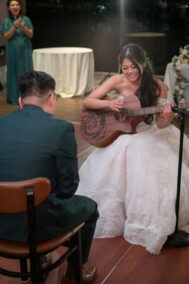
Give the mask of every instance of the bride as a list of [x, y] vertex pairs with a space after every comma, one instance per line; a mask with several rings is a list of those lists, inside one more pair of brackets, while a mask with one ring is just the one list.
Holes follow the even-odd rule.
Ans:
[[[140, 101], [141, 107], [155, 106], [160, 104], [164, 106], [160, 114], [146, 116], [136, 127], [136, 134], [122, 134], [111, 144], [103, 148], [96, 148], [82, 165], [80, 171], [80, 181], [77, 194], [85, 195], [95, 200], [98, 204], [100, 216], [97, 222], [95, 237], [100, 238], [112, 237], [123, 234], [124, 238], [130, 243], [143, 246], [151, 253], [158, 254], [169, 236], [174, 232], [176, 219], [175, 206], [177, 183], [179, 138], [179, 131], [172, 123], [174, 115], [171, 109], [171, 104], [167, 102], [167, 89], [164, 83], [153, 75], [146, 53], [138, 44], [128, 44], [123, 48], [119, 57], [122, 73], [111, 77], [89, 95], [83, 102], [83, 106], [90, 109], [105, 109], [120, 113], [124, 103], [131, 95], [135, 95]], [[189, 144], [188, 138], [184, 136], [184, 141], [180, 205], [179, 228], [189, 233]], [[114, 89], [119, 95], [118, 99], [107, 100], [103, 98]], [[189, 234], [187, 234], [181, 245], [189, 245]]]

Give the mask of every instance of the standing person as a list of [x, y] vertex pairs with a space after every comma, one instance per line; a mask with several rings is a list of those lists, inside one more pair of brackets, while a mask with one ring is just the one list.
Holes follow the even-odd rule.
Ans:
[[[51, 182], [51, 193], [45, 202], [37, 208], [37, 239], [42, 240], [54, 238], [68, 231], [81, 222], [85, 222], [82, 232], [82, 263], [87, 262], [89, 252], [98, 215], [97, 207], [95, 202], [87, 197], [75, 195], [79, 180], [78, 172], [77, 149], [74, 133], [74, 129], [72, 124], [66, 121], [58, 119], [53, 115], [56, 109], [55, 80], [49, 75], [43, 72], [30, 71], [23, 74], [18, 81], [18, 88], [21, 94], [19, 98], [20, 109], [12, 112], [7, 115], [0, 117], [0, 181], [16, 181], [29, 179], [37, 177], [47, 177]], [[27, 241], [27, 235], [26, 216], [23, 214], [0, 214], [0, 238], [9, 239], [19, 241]], [[91, 283], [95, 276], [96, 268], [90, 266], [83, 270], [83, 282]], [[64, 278], [72, 278], [76, 275], [73, 266], [73, 257], [70, 257], [66, 277]]]
[[[112, 237], [123, 234], [124, 238], [130, 243], [143, 246], [151, 253], [158, 254], [169, 236], [174, 232], [176, 222], [175, 205], [177, 186], [179, 139], [180, 135], [178, 128], [171, 124], [174, 117], [170, 103], [167, 103], [167, 89], [164, 83], [155, 77], [152, 72], [145, 52], [138, 44], [128, 44], [123, 49], [119, 57], [122, 73], [111, 77], [89, 95], [83, 102], [84, 107], [95, 110], [104, 109], [119, 113], [125, 102], [129, 101], [129, 96], [134, 95], [135, 101], [138, 98], [142, 107], [148, 107], [160, 104], [164, 105], [163, 112], [154, 116], [150, 115], [144, 118], [136, 127], [136, 134], [122, 134], [111, 144], [106, 147], [94, 150], [80, 168], [80, 181], [77, 193], [88, 196], [97, 202], [100, 216], [97, 222], [95, 237]], [[189, 141], [185, 135], [182, 175], [179, 227], [189, 232]], [[182, 246], [189, 245], [189, 234], [182, 231], [174, 246]], [[112, 89], [120, 94], [120, 98], [109, 100], [103, 99]]]
[[5, 38], [8, 40], [7, 45], [6, 51], [7, 65], [7, 102], [14, 105], [18, 105], [19, 90], [17, 89], [16, 84], [18, 77], [27, 71], [33, 71], [32, 50], [31, 39], [33, 36], [33, 26], [30, 20], [27, 16], [22, 16], [21, 4], [20, 0], [8, 0], [7, 4], [9, 16], [2, 21], [2, 25], [1, 29]]

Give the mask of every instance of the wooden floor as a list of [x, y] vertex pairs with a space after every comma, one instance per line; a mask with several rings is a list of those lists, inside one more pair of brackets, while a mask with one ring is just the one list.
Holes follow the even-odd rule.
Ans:
[[[109, 284], [189, 284], [189, 247], [185, 248], [178, 248], [164, 247], [159, 255], [152, 255], [145, 251], [144, 247], [131, 245], [121, 236], [113, 238], [105, 239], [94, 239], [92, 245], [91, 251], [88, 263], [96, 266], [98, 271], [95, 284], [100, 284], [104, 283]], [[79, 167], [82, 163], [93, 149], [94, 148], [82, 139], [80, 132], [79, 120], [82, 107], [83, 96], [79, 98], [66, 99], [58, 98], [57, 116], [62, 119], [65, 119], [73, 122], [75, 127], [75, 132], [78, 145], [78, 153]], [[45, 284], [61, 284], [61, 279], [62, 275], [65, 270], [65, 263], [58, 268], [50, 273], [46, 279]], [[0, 93], [0, 115], [5, 114], [12, 110], [18, 108], [7, 104], [5, 91]], [[8, 261], [4, 259], [0, 258], [0, 265], [7, 267], [13, 267], [15, 270], [19, 269], [17, 261], [12, 260]], [[0, 284], [16, 284], [21, 282], [16, 279], [7, 277], [0, 275]], [[56, 259], [63, 249], [61, 248], [52, 253], [53, 259]]]

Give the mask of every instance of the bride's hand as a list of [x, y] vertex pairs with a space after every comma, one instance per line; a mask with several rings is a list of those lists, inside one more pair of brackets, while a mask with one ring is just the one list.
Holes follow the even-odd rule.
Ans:
[[174, 114], [172, 110], [173, 103], [166, 103], [164, 106], [163, 115], [164, 113], [164, 115], [167, 119], [168, 120], [171, 122], [172, 122], [174, 118]]
[[169, 126], [171, 122], [172, 122], [174, 118], [174, 114], [171, 109], [172, 105], [171, 103], [166, 103], [164, 106], [163, 112], [158, 116], [157, 117], [157, 125], [159, 128], [163, 128]]
[[20, 26], [20, 20], [18, 19], [16, 19], [13, 24], [14, 27], [17, 28]]
[[172, 113], [172, 108], [171, 108], [173, 104], [169, 103], [166, 103], [164, 106], [163, 113], [167, 114], [168, 113]]
[[120, 99], [118, 99], [108, 100], [108, 108], [111, 110], [118, 112], [123, 109], [124, 101], [124, 99], [122, 98]]

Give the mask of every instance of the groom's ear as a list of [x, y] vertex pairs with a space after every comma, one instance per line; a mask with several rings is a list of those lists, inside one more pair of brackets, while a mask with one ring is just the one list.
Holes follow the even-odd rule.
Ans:
[[18, 100], [20, 108], [23, 108], [22, 101], [21, 97], [19, 96]]

